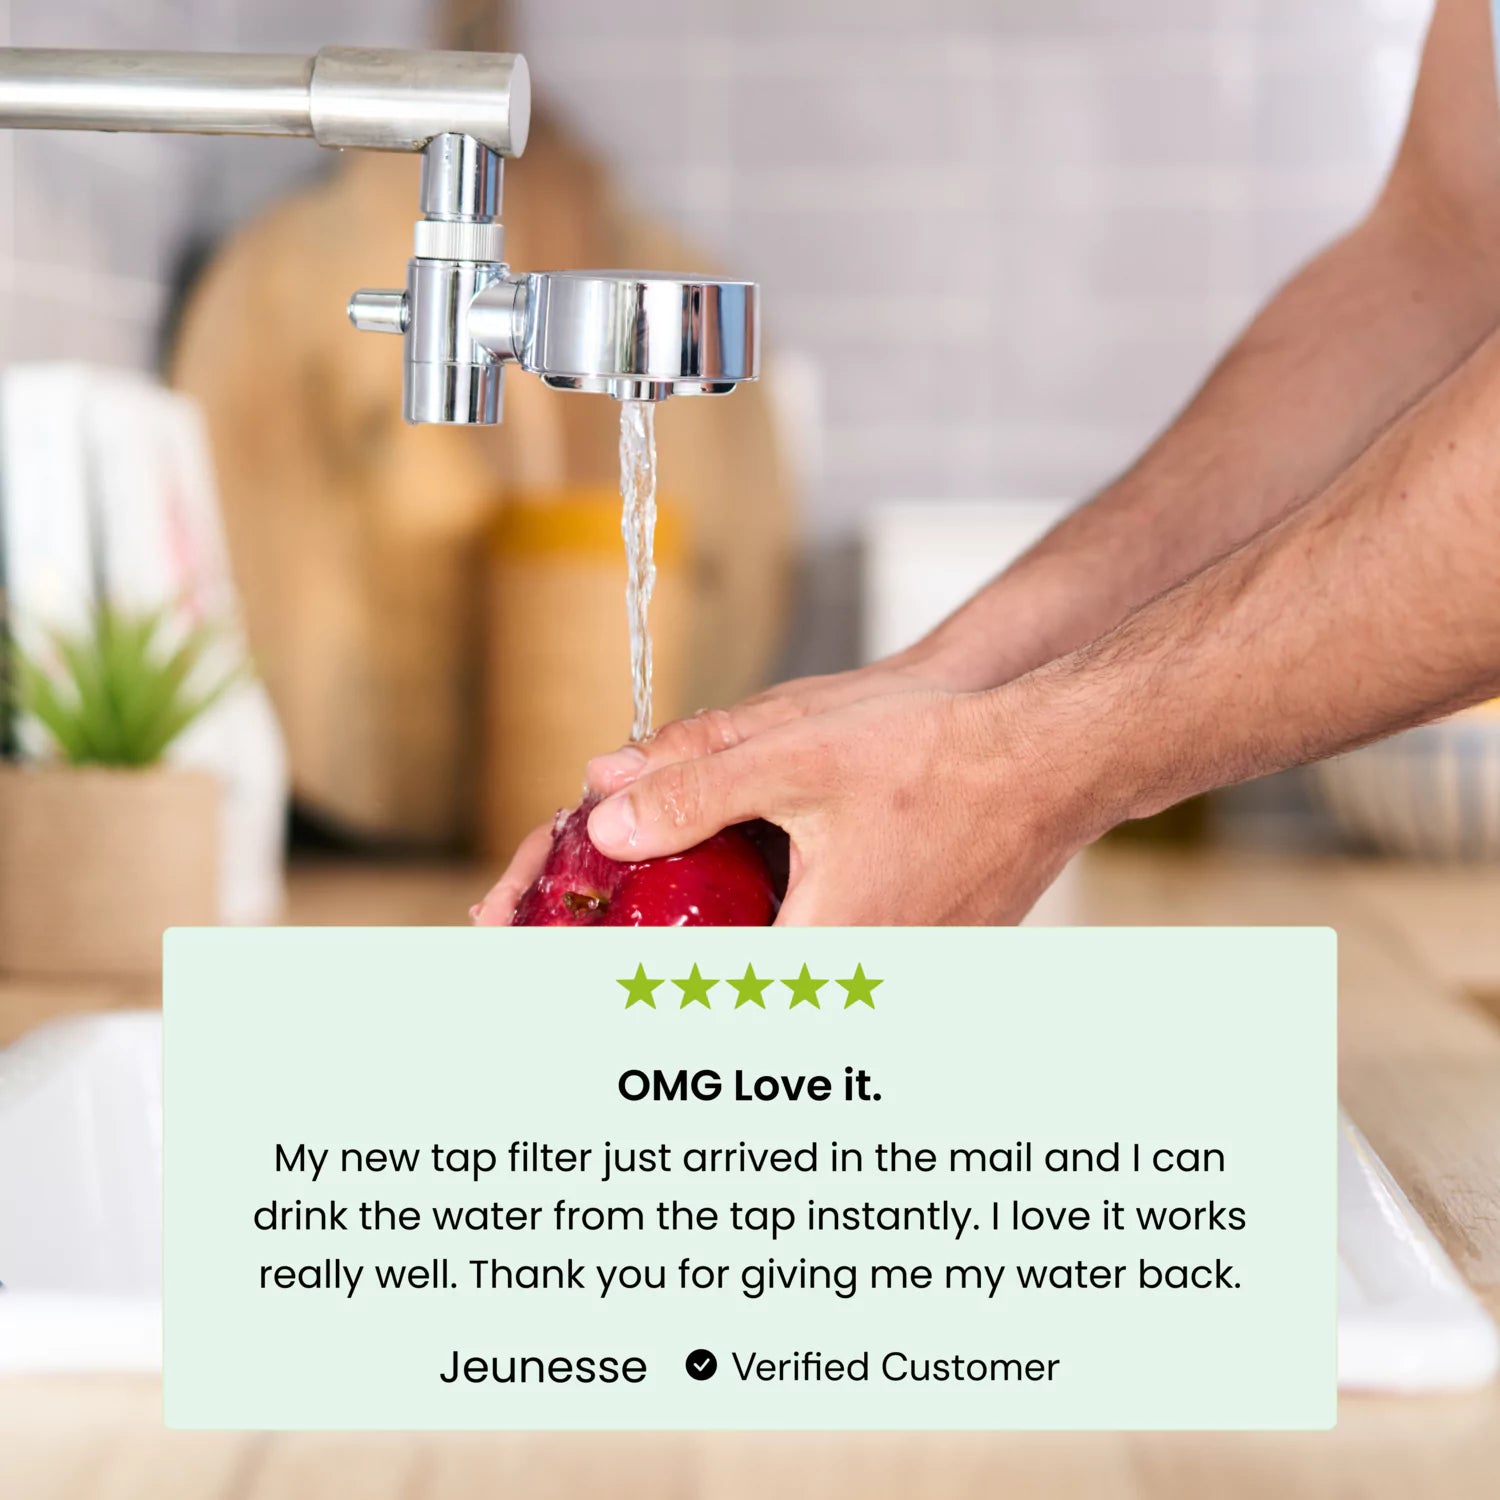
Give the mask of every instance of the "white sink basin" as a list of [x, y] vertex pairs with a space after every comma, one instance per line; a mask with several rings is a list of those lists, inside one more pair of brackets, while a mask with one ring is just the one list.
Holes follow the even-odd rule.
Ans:
[[1338, 1237], [1339, 1379], [1341, 1388], [1354, 1390], [1435, 1391], [1468, 1389], [1493, 1380], [1500, 1357], [1495, 1327], [1428, 1228], [1357, 1128], [1341, 1113], [1338, 1164]]
[[159, 1012], [139, 1012], [67, 1019], [40, 1028], [0, 1054], [0, 1284], [0, 1370], [156, 1369], [161, 1363], [161, 1026]]
[[[161, 1190], [161, 1024], [158, 1012], [75, 1018], [42, 1027], [0, 1054], [0, 1283], [0, 1370], [154, 1370], [160, 1368]], [[1497, 1369], [1495, 1328], [1400, 1190], [1353, 1125], [1341, 1119], [1339, 1157], [1339, 1382], [1345, 1389], [1414, 1391], [1459, 1389], [1488, 1381]]]

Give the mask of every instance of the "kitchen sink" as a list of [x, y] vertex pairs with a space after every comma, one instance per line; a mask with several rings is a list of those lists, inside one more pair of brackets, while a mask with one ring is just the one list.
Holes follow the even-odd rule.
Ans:
[[156, 1370], [161, 1360], [161, 1019], [158, 1011], [70, 1018], [42, 1026], [0, 1053], [0, 1284], [0, 1370]]

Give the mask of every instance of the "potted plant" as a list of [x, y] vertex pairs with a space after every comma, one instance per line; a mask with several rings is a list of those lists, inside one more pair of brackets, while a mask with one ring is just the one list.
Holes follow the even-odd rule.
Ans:
[[0, 969], [14, 973], [146, 977], [160, 971], [162, 931], [168, 926], [214, 924], [218, 918], [218, 859], [221, 789], [215, 776], [162, 764], [169, 746], [240, 678], [239, 670], [218, 670], [210, 663], [216, 634], [205, 626], [177, 632], [168, 611], [127, 612], [103, 605], [79, 633], [51, 632], [44, 657], [9, 641], [9, 713], [20, 724], [38, 727], [51, 746], [49, 759], [0, 763]]

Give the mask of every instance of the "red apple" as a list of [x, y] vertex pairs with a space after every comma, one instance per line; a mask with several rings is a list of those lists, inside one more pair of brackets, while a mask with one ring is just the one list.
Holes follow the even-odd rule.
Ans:
[[740, 827], [726, 829], [682, 854], [631, 863], [616, 862], [599, 853], [587, 835], [588, 816], [599, 799], [591, 794], [571, 813], [560, 813], [554, 827], [553, 842], [540, 875], [519, 901], [512, 925], [555, 926], [761, 926], [772, 923], [778, 903], [769, 866], [755, 842]]

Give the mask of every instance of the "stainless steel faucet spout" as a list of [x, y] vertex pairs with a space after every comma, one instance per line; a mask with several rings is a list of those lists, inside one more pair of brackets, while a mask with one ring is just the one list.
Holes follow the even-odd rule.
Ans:
[[329, 47], [312, 56], [69, 49], [0, 48], [0, 126], [53, 129], [309, 136], [325, 146], [417, 151], [438, 133], [466, 134], [501, 154], [520, 156], [529, 130], [531, 96], [528, 66], [521, 55]]
[[0, 124], [17, 128], [311, 136], [310, 96], [314, 59], [307, 56], [162, 53], [0, 48]]
[[504, 371], [513, 362], [555, 387], [651, 401], [686, 394], [722, 394], [759, 374], [759, 295], [754, 283], [665, 272], [555, 271], [513, 275], [505, 263], [501, 203], [504, 157], [523, 153], [531, 117], [529, 71], [521, 55], [328, 47], [311, 57], [0, 48], [0, 127], [310, 136], [324, 146], [423, 151], [420, 208], [404, 290], [364, 290], [353, 295], [347, 313], [359, 330], [398, 333], [405, 339], [404, 414], [413, 423], [474, 424], [500, 420]]

